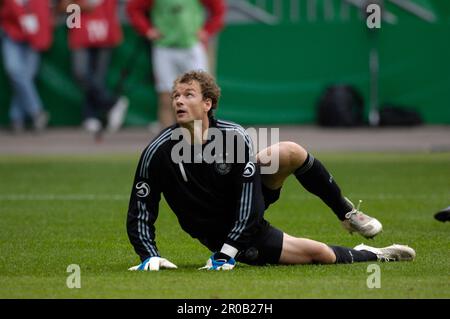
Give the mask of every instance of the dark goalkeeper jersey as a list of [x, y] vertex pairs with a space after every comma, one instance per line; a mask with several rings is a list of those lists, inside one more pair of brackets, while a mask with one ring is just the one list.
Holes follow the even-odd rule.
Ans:
[[[245, 249], [252, 238], [266, 223], [263, 218], [264, 207], [259, 168], [255, 162], [250, 138], [241, 126], [233, 123], [212, 119], [208, 133], [215, 131], [214, 136], [209, 136], [207, 142], [197, 148], [184, 142], [178, 133], [180, 129], [177, 124], [161, 132], [143, 151], [137, 168], [129, 204], [127, 223], [128, 236], [135, 250], [142, 260], [152, 256], [160, 256], [156, 245], [154, 224], [157, 218], [160, 199], [162, 193], [168, 204], [176, 215], [183, 230], [203, 243], [207, 242], [220, 249], [221, 245], [226, 243], [240, 250]], [[222, 142], [222, 148], [212, 146]], [[214, 155], [213, 162], [208, 154]], [[186, 156], [185, 150], [189, 150]]]

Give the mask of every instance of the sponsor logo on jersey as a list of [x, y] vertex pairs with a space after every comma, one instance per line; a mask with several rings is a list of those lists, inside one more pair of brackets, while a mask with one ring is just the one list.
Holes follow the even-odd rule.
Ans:
[[148, 196], [150, 193], [150, 188], [148, 184], [144, 182], [138, 182], [135, 187], [136, 187], [137, 191], [136, 195], [139, 197], [143, 198]]
[[253, 176], [256, 170], [255, 164], [252, 162], [248, 162], [246, 166], [245, 167], [243, 174], [243, 177], [249, 178], [249, 177]]
[[221, 175], [225, 175], [229, 173], [230, 172], [232, 167], [231, 164], [232, 163], [216, 163], [214, 166], [217, 173]]

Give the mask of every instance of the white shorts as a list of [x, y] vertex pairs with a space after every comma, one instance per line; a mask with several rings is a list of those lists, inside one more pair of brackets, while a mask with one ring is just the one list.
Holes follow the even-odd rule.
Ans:
[[181, 74], [193, 70], [201, 70], [208, 71], [207, 53], [204, 47], [201, 43], [198, 43], [190, 48], [171, 48], [154, 46], [152, 49], [152, 58], [153, 70], [156, 83], [156, 92], [171, 92], [174, 80]]

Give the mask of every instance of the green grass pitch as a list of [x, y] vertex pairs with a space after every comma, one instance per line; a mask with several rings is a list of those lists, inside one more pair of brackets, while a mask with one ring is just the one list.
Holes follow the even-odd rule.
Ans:
[[[210, 255], [209, 251], [181, 230], [174, 215], [163, 201], [157, 223], [157, 243], [162, 255], [178, 265], [178, 270], [163, 270], [159, 272], [129, 272], [126, 268], [138, 264], [138, 259], [128, 241], [125, 224], [129, 195], [139, 154], [110, 156], [0, 157], [0, 298], [245, 298], [450, 298], [450, 223], [441, 223], [433, 219], [434, 212], [450, 205], [450, 153], [377, 153], [314, 154], [328, 167], [346, 195], [354, 201], [363, 200], [361, 210], [379, 218], [383, 222], [384, 232], [372, 241], [345, 232], [331, 211], [318, 199], [308, 193], [292, 178], [287, 180], [279, 201], [269, 208], [265, 216], [271, 223], [289, 234], [319, 240], [327, 243], [353, 247], [362, 242], [375, 246], [385, 246], [394, 243], [408, 244], [416, 249], [417, 257], [414, 262], [392, 263], [379, 263], [381, 287], [370, 289], [367, 285], [369, 263], [346, 265], [324, 265], [255, 267], [239, 264], [232, 272], [207, 272], [198, 270]], [[81, 288], [69, 289], [66, 284], [68, 276], [67, 267], [72, 264], [80, 265], [81, 272]]]

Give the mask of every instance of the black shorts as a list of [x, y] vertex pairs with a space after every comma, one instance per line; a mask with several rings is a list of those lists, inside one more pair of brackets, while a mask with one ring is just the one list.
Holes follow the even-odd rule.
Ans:
[[[278, 264], [282, 249], [283, 239], [283, 232], [271, 225], [265, 220], [263, 220], [263, 225], [258, 233], [252, 241], [249, 248], [239, 253], [236, 259], [237, 261], [252, 265]], [[281, 188], [274, 190], [270, 189], [261, 182], [262, 191], [264, 199], [265, 209], [267, 209], [270, 205], [278, 200], [280, 196]]]
[[[283, 239], [283, 232], [272, 226], [265, 220], [263, 220], [259, 230], [252, 240], [247, 248], [237, 253], [236, 260], [243, 263], [255, 265], [278, 264], [282, 249]], [[207, 238], [198, 238], [198, 240], [212, 252], [220, 251], [223, 244], [223, 239], [217, 239], [211, 237]]]
[[[278, 264], [282, 249], [283, 239], [283, 232], [271, 225], [265, 220], [263, 220], [259, 230], [251, 242], [248, 248], [238, 253], [236, 260], [240, 262], [252, 265], [257, 265]], [[265, 209], [278, 200], [280, 196], [281, 188], [276, 190], [271, 190], [261, 183], [265, 206]], [[199, 238], [200, 242], [213, 252], [218, 252], [223, 244], [223, 239], [221, 240], [209, 238]]]
[[270, 205], [278, 200], [280, 196], [281, 188], [274, 190], [270, 189], [267, 187], [262, 183], [261, 183], [263, 198], [264, 196], [265, 209], [267, 209]]
[[252, 265], [257, 265], [278, 264], [282, 252], [283, 236], [283, 232], [269, 224], [267, 221], [264, 221], [266, 225], [261, 230], [250, 243], [250, 247], [238, 254], [236, 260], [240, 262]]

